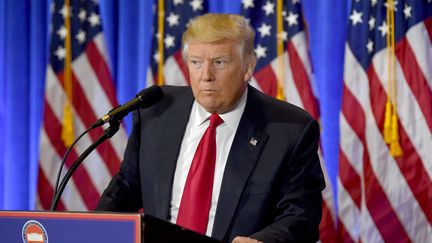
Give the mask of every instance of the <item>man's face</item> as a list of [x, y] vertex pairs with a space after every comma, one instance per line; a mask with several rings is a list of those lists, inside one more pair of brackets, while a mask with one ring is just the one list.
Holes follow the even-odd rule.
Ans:
[[211, 113], [225, 113], [233, 109], [235, 104], [242, 95], [253, 72], [253, 65], [245, 63], [242, 53], [242, 46], [234, 41], [228, 40], [207, 43], [200, 42], [190, 43], [187, 53], [187, 64], [189, 72], [190, 80], [194, 96], [198, 103]]

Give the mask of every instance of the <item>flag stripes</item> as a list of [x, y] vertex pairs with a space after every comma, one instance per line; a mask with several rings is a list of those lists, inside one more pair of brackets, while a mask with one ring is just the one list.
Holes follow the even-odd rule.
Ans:
[[[295, 89], [298, 90], [299, 96], [301, 97], [303, 108], [309, 112], [315, 119], [319, 119], [319, 107], [311, 86], [310, 77], [311, 75], [310, 70], [306, 70], [306, 66], [309, 66], [300, 59], [299, 54], [296, 47], [289, 41], [287, 50], [289, 55], [290, 67], [291, 70], [296, 70], [292, 74], [292, 78], [295, 84]], [[284, 89], [289, 89], [292, 87], [287, 87]]]
[[[422, 15], [430, 12], [418, 11], [427, 8], [431, 9], [430, 3], [407, 1], [387, 1], [375, 3], [367, 1], [356, 1], [350, 19], [350, 29], [345, 50], [345, 64], [342, 108], [340, 118], [340, 153], [338, 187], [338, 236], [340, 242], [427, 242], [432, 241], [432, 222], [431, 218], [432, 192], [431, 176], [432, 154], [428, 148], [432, 147], [432, 87], [431, 82], [432, 48], [430, 35], [431, 17]], [[389, 96], [396, 105], [399, 142], [403, 152], [401, 156], [393, 157], [390, 153], [390, 146], [384, 142], [383, 130], [384, 126], [385, 108]], [[394, 3], [396, 36], [395, 51], [395, 97], [388, 87], [389, 77], [389, 53], [384, 40], [390, 33], [384, 17], [375, 14], [392, 7]], [[363, 37], [364, 33], [373, 33]]]
[[[72, 55], [71, 74], [72, 99], [70, 100], [72, 107], [74, 130], [78, 133], [82, 132], [100, 117], [118, 105], [113, 81], [111, 77], [109, 64], [106, 55], [97, 1], [72, 1], [70, 9], [60, 0], [54, 0], [52, 10], [52, 28], [50, 62], [47, 68], [43, 124], [41, 129], [37, 207], [41, 209], [49, 209], [61, 160], [68, 147], [59, 139], [64, 125], [63, 120], [64, 105], [67, 98], [65, 93], [64, 80], [65, 71], [64, 62], [66, 53], [63, 46], [65, 36], [71, 35], [71, 51]], [[94, 209], [102, 193], [111, 178], [118, 170], [126, 143], [126, 134], [122, 125], [120, 130], [114, 137], [100, 145], [75, 172], [67, 186], [60, 200], [58, 210], [86, 211]], [[71, 152], [63, 170], [63, 176], [77, 158], [91, 144], [96, 141], [103, 132], [103, 128], [98, 128], [83, 137]], [[64, 21], [68, 16], [68, 11], [71, 15], [71, 32], [64, 31]]]

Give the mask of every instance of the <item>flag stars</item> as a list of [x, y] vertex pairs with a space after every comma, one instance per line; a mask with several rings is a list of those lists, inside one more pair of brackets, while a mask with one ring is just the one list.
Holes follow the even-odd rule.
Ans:
[[76, 38], [80, 44], [83, 44], [85, 42], [86, 38], [86, 34], [83, 30], [79, 30], [78, 35], [77, 33]]
[[198, 11], [199, 10], [203, 10], [203, 1], [201, 0], [194, 0], [190, 2], [190, 4], [194, 12]]
[[56, 33], [57, 33], [62, 40], [64, 40], [66, 37], [68, 32], [65, 26], [63, 24]]
[[377, 4], [377, 0], [371, 0], [371, 6], [373, 7]]
[[167, 34], [164, 40], [166, 50], [167, 49], [171, 47], [174, 47], [175, 45], [175, 37], [168, 34]]
[[405, 19], [407, 19], [413, 16], [411, 14], [412, 7], [407, 5], [406, 3], [403, 11], [405, 16]]
[[265, 5], [261, 8], [265, 11], [266, 16], [268, 16], [273, 13], [274, 13], [275, 4], [268, 1], [267, 1]]
[[271, 32], [270, 33], [271, 27], [271, 25], [268, 25], [264, 23], [262, 23], [262, 25], [258, 28], [258, 32], [259, 32], [261, 37], [270, 36]]
[[252, 8], [256, 7], [254, 5], [254, 0], [242, 0], [243, 8], [245, 9]]
[[176, 6], [180, 4], [183, 4], [185, 2], [182, 0], [174, 0], [174, 6]]
[[292, 3], [293, 5], [301, 2], [299, 1], [301, 0], [293, 0]]
[[369, 30], [373, 30], [375, 27], [376, 19], [373, 17], [371, 17], [368, 22], [369, 28]]
[[363, 13], [361, 12], [357, 12], [355, 9], [352, 14], [351, 14], [349, 18], [351, 19], [352, 23], [353, 27], [354, 26], [359, 23], [363, 23], [362, 17]]
[[62, 10], [61, 8], [60, 13], [63, 17], [64, 18], [69, 17], [67, 16], [72, 16], [71, 13], [71, 9], [69, 9], [69, 7], [65, 5], [63, 5]]
[[66, 51], [65, 48], [64, 48], [61, 46], [60, 45], [54, 53], [54, 55], [56, 55], [59, 60], [63, 60], [64, 59], [66, 55]]
[[285, 31], [281, 31], [283, 32], [278, 33], [277, 37], [281, 39], [283, 40], [281, 41], [286, 41], [288, 38], [288, 33]]
[[255, 48], [255, 52], [256, 54], [258, 59], [260, 58], [264, 58], [266, 57], [266, 53], [267, 49], [268, 48], [261, 46], [259, 43], [256, 49]]
[[179, 20], [180, 16], [175, 14], [176, 13], [171, 12], [169, 16], [166, 18], [168, 19], [166, 19], [170, 27], [177, 26], [179, 24]]
[[191, 17], [188, 21], [187, 25], [186, 23], [186, 28], [190, 28], [189, 27], [193, 20]]
[[78, 15], [78, 17], [82, 23], [83, 22], [85, 21], [87, 16], [87, 12], [83, 9], [80, 9], [80, 11]]
[[153, 56], [153, 58], [156, 63], [159, 62], [160, 56], [159, 52], [157, 50]]
[[290, 11], [287, 17], [286, 16], [286, 20], [288, 23], [289, 27], [290, 27], [294, 25], [298, 25], [298, 19], [299, 15], [294, 13]]
[[384, 2], [384, 6], [387, 8], [390, 8], [390, 10], [394, 10], [396, 13], [398, 9], [397, 8], [398, 1], [388, 2], [388, 0], [385, 4]]
[[383, 21], [382, 25], [378, 27], [379, 31], [381, 32], [381, 36], [384, 37], [389, 31], [389, 27], [385, 21]]
[[100, 25], [100, 19], [99, 15], [95, 14], [97, 13], [92, 13], [90, 17], [88, 18], [88, 22], [89, 21], [91, 26], [94, 27], [98, 25]]
[[370, 54], [372, 53], [374, 48], [373, 46], [374, 44], [372, 40], [370, 39], [368, 39], [368, 42], [366, 46], [367, 48], [368, 53]]

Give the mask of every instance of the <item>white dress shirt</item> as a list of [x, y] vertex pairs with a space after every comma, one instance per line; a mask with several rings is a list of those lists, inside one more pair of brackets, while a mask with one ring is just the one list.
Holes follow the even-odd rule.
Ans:
[[[193, 105], [189, 119], [182, 142], [179, 155], [177, 161], [172, 190], [171, 209], [170, 208], [171, 222], [175, 223], [180, 205], [182, 195], [189, 169], [191, 165], [194, 155], [202, 136], [209, 125], [209, 120], [208, 118], [211, 114], [195, 101]], [[211, 236], [216, 210], [222, 179], [228, 156], [233, 140], [247, 101], [247, 88], [233, 110], [224, 114], [219, 114], [224, 122], [216, 128], [216, 161], [211, 204], [207, 228], [206, 235]]]

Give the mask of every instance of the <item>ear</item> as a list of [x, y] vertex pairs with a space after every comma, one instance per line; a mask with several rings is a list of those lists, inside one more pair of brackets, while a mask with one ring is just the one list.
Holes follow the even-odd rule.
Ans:
[[256, 60], [254, 58], [250, 58], [247, 63], [246, 67], [245, 68], [244, 77], [244, 81], [247, 82], [251, 80], [253, 76], [254, 68], [255, 70]]

